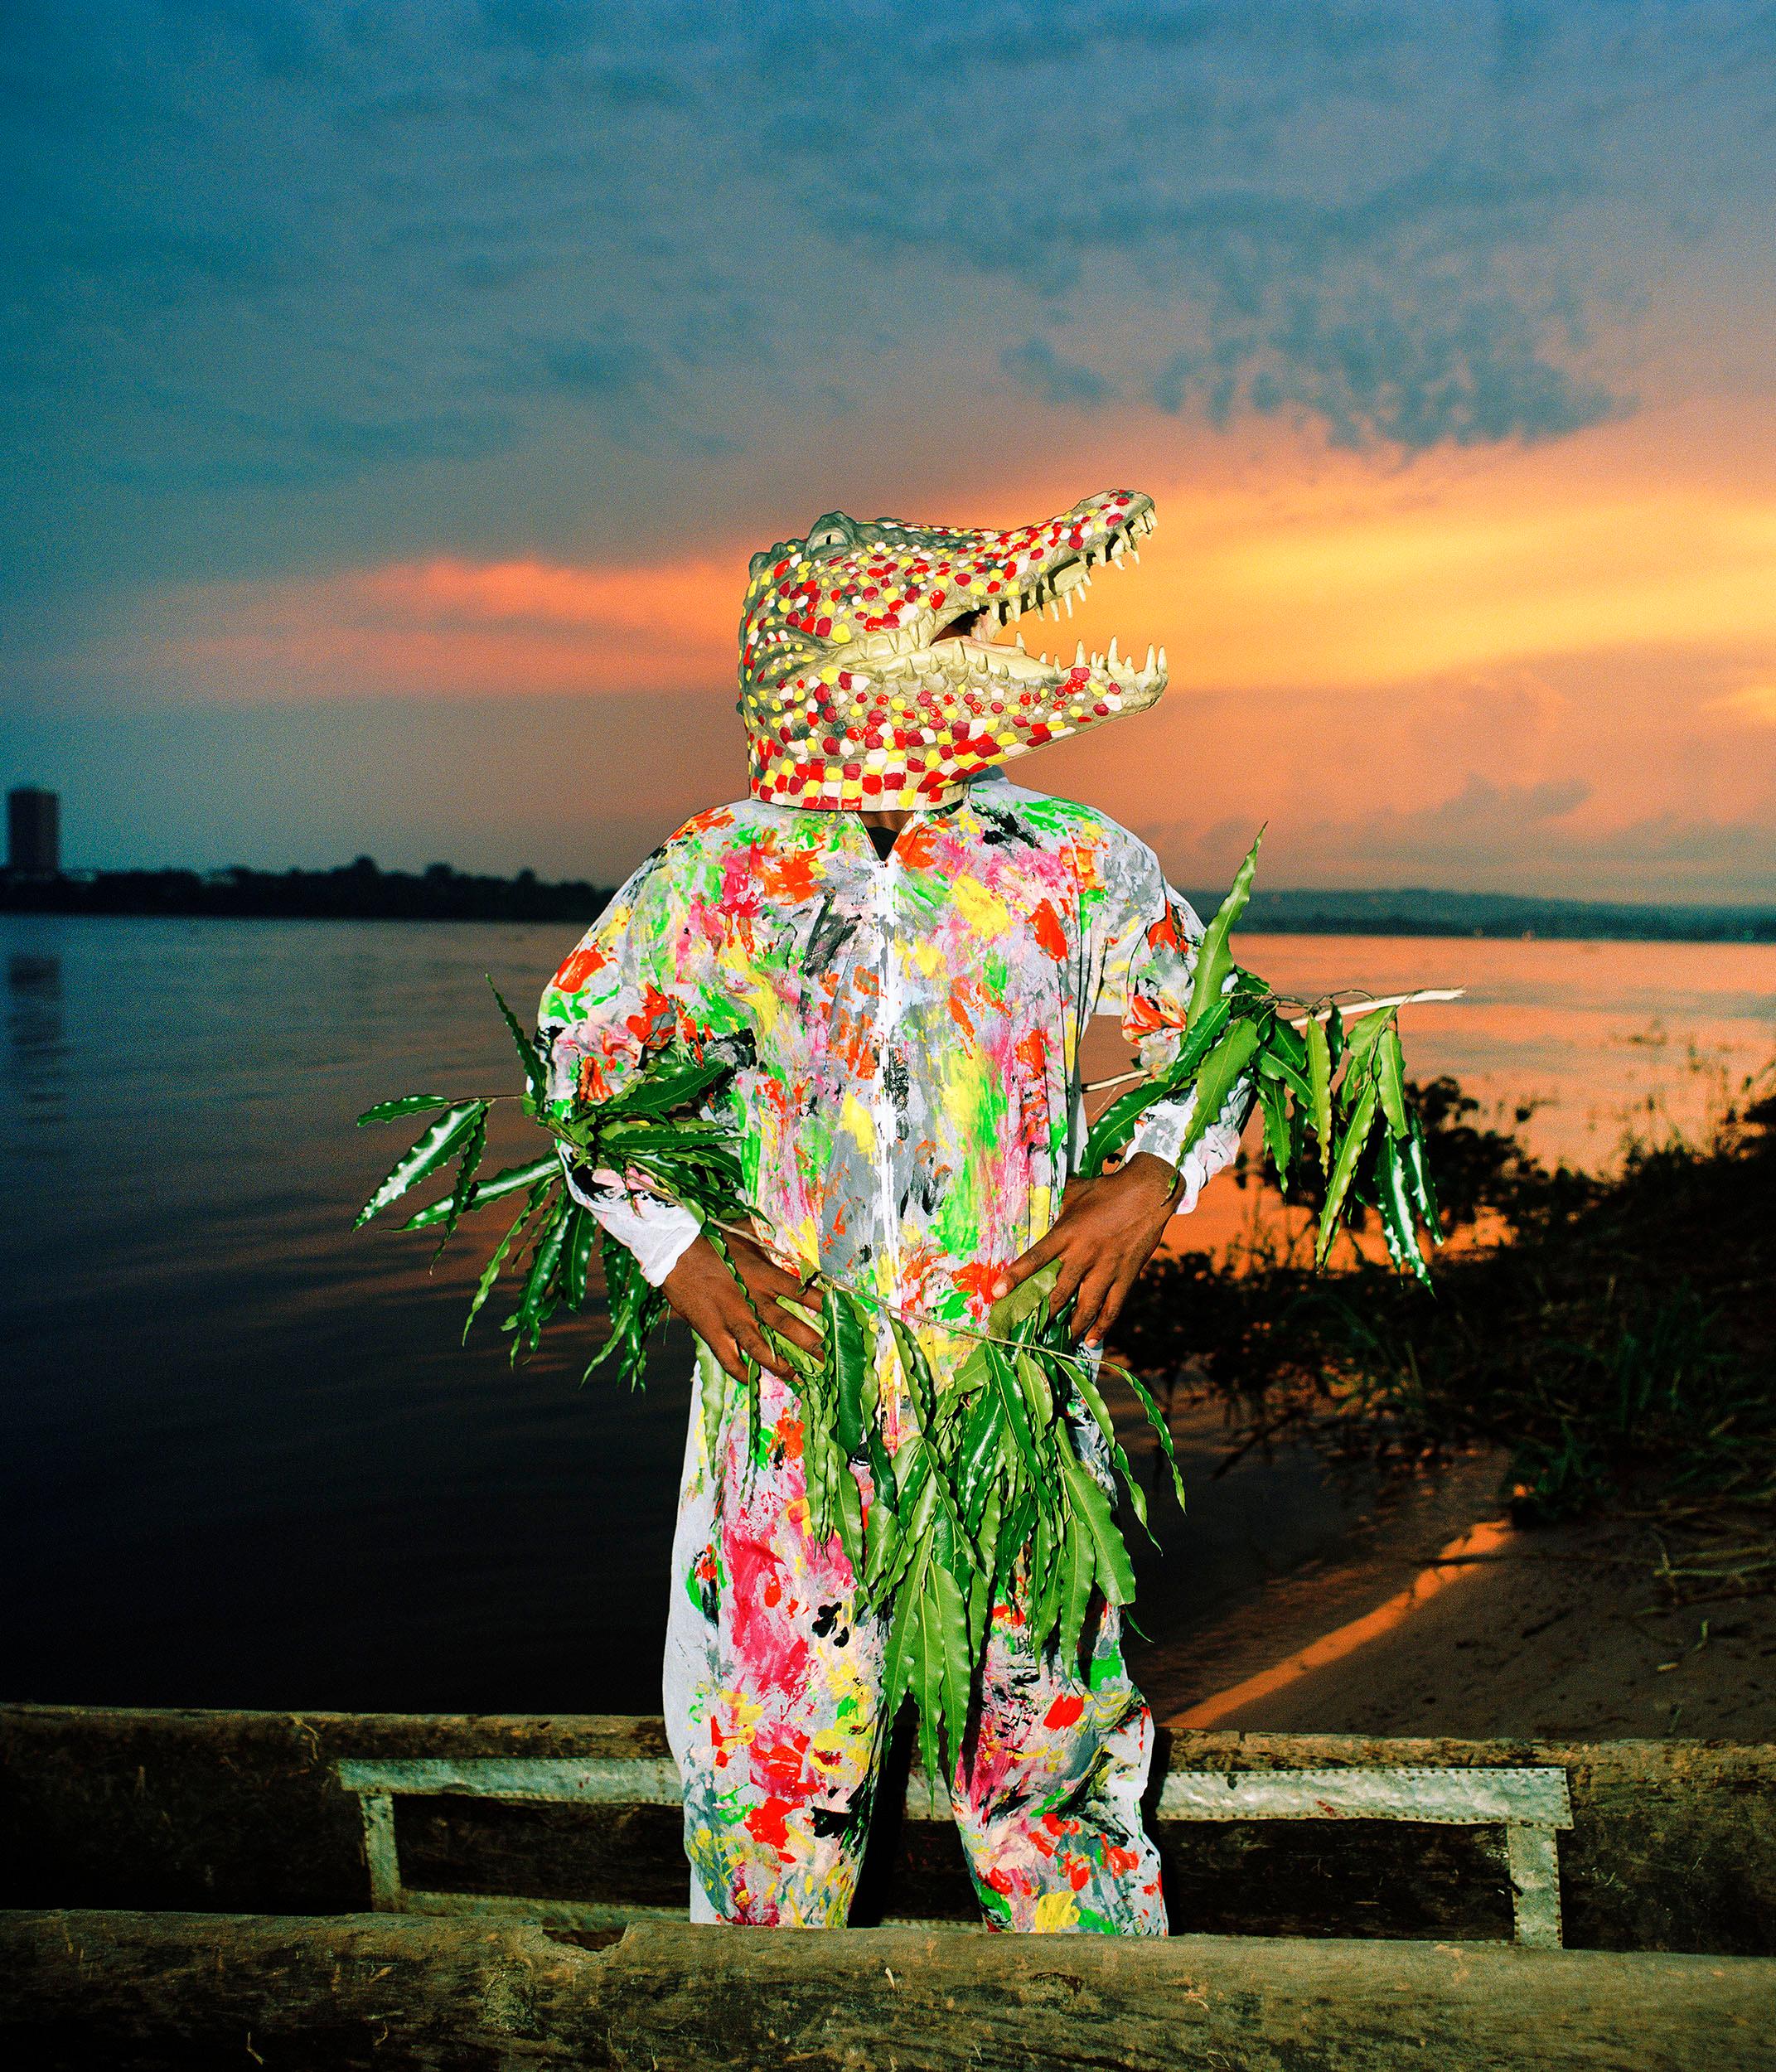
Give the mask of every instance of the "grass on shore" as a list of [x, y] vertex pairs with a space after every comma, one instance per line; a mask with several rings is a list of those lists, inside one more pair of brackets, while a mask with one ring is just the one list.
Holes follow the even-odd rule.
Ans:
[[1317, 1276], [1297, 1251], [1259, 1244], [1231, 1271], [1199, 1251], [1157, 1260], [1143, 1276], [1117, 1329], [1117, 1353], [1150, 1378], [1223, 1402], [1229, 1418], [1231, 1460], [1283, 1434], [1306, 1433], [1327, 1448], [1406, 1464], [1474, 1443], [1501, 1447], [1510, 1459], [1503, 1494], [1523, 1524], [1602, 1513], [1638, 1522], [1648, 1533], [1648, 1557], [1675, 1600], [1694, 1603], [1776, 1586], [1776, 1096], [1773, 1065], [1700, 1142], [1633, 1150], [1619, 1174], [1604, 1179], [1541, 1165], [1508, 1134], [1474, 1126], [1477, 1106], [1448, 1078], [1413, 1091], [1429, 1133], [1448, 1232], [1487, 1230], [1490, 1239], [1438, 1256], [1433, 1295], [1376, 1263]]

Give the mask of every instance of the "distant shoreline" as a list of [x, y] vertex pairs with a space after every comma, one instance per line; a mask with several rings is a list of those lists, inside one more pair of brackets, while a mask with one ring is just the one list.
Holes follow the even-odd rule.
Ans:
[[[385, 871], [364, 858], [327, 871], [107, 871], [40, 879], [0, 879], [0, 912], [156, 917], [591, 922], [607, 903], [614, 888], [582, 880], [546, 881], [527, 871], [510, 879], [470, 874], [436, 864], [420, 873]], [[1411, 888], [1391, 890], [1266, 890], [1256, 893], [1241, 924], [1242, 933], [1750, 943], [1776, 943], [1776, 908], [1620, 904]], [[1217, 889], [1188, 895], [1205, 917], [1222, 896]]]

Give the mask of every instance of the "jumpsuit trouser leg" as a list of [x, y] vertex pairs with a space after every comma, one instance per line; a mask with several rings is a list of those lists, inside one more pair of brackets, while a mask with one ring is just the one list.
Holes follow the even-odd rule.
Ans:
[[[667, 1732], [683, 1780], [693, 1920], [764, 1925], [842, 1927], [854, 1895], [888, 1727], [882, 1705], [883, 1624], [858, 1608], [852, 1569], [836, 1537], [823, 1546], [810, 1536], [797, 1400], [784, 1382], [767, 1373], [761, 1378], [757, 1445], [743, 1403], [730, 1403], [711, 1462], [700, 1411], [693, 1409], [674, 1551], [665, 1684]], [[975, 1734], [950, 1787], [952, 1807], [989, 1925], [1023, 1930], [1165, 1934], [1157, 1854], [1140, 1820], [1153, 1741], [1150, 1714], [1122, 1663], [1119, 1615], [1103, 1606], [1083, 1668], [1028, 1646], [1020, 1608], [995, 1606]], [[1083, 1420], [1074, 1429], [1083, 1458], [1101, 1466], [1096, 1428]]]

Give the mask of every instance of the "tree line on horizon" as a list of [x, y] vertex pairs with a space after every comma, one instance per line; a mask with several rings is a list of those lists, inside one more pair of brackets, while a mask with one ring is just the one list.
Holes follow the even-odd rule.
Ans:
[[[384, 869], [369, 855], [326, 869], [261, 870], [241, 864], [209, 873], [182, 869], [100, 870], [31, 879], [0, 877], [0, 911], [236, 917], [590, 922], [615, 889], [583, 879], [548, 880], [526, 868], [511, 876], [463, 872], [440, 861], [416, 872]], [[1241, 925], [1242, 932], [1776, 942], [1776, 907], [1635, 903], [1434, 889], [1299, 888], [1256, 891]], [[1218, 892], [1191, 893], [1192, 903], [1206, 913], [1218, 904]]]

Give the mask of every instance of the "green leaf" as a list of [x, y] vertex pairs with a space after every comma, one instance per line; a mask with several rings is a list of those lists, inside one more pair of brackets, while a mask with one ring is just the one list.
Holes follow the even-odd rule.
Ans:
[[410, 1115], [458, 1105], [453, 1097], [423, 1094], [399, 1097], [375, 1104], [356, 1117], [356, 1126], [392, 1121]]
[[943, 1680], [944, 1653], [941, 1615], [930, 1577], [936, 1569], [934, 1562], [920, 1595], [915, 1681], [918, 1733], [923, 1765], [934, 1798], [941, 1792], [943, 1782], [941, 1733], [943, 1723]]
[[1341, 1008], [1334, 1002], [1329, 1010], [1324, 1025], [1332, 1063], [1336, 1068], [1342, 1062], [1345, 1044], [1344, 1023]]
[[1275, 1019], [1274, 1028], [1266, 1038], [1266, 1060], [1284, 1063], [1300, 1082], [1302, 1098], [1307, 1098], [1305, 1076], [1308, 1067], [1306, 1043], [1303, 1032], [1295, 1029], [1290, 1022], [1279, 1016]]
[[530, 1100], [540, 1103], [546, 1096], [546, 1072], [534, 1038], [527, 1034], [489, 975], [484, 975], [511, 1036], [525, 1072]]
[[1201, 1021], [1221, 997], [1222, 987], [1234, 968], [1227, 943], [1232, 929], [1248, 903], [1263, 831], [1262, 828], [1235, 875], [1232, 884], [1198, 946], [1190, 1001], [1187, 1010], [1186, 1026], [1190, 1029]]
[[922, 1537], [917, 1543], [911, 1563], [896, 1594], [883, 1663], [883, 1716], [892, 1719], [911, 1682], [922, 1614], [926, 1576], [932, 1561], [932, 1551], [929, 1537]]
[[832, 1373], [837, 1440], [846, 1457], [858, 1459], [864, 1451], [866, 1383], [874, 1358], [873, 1334], [859, 1304], [848, 1291], [829, 1281], [825, 1289], [825, 1356]]
[[695, 1339], [696, 1369], [705, 1455], [712, 1479], [719, 1479], [720, 1473], [720, 1436], [726, 1406], [728, 1376], [711, 1348], [699, 1336]]
[[1082, 1519], [1071, 1519], [1063, 1545], [1060, 1566], [1062, 1576], [1058, 1646], [1068, 1676], [1077, 1674], [1080, 1644], [1096, 1577], [1096, 1552], [1089, 1529]]
[[605, 1114], [614, 1118], [665, 1115], [677, 1109], [694, 1107], [710, 1089], [734, 1070], [726, 1059], [686, 1059], [681, 1062], [663, 1062], [660, 1067], [646, 1070], [610, 1100], [599, 1105]]
[[861, 1577], [864, 1571], [866, 1547], [861, 1491], [849, 1462], [840, 1459], [836, 1478], [838, 1528], [841, 1542], [854, 1576]]
[[1348, 1124], [1327, 1188], [1316, 1248], [1316, 1266], [1323, 1266], [1338, 1228], [1338, 1220], [1359, 1157], [1379, 1109], [1379, 1092], [1372, 1077], [1365, 1082]]
[[1371, 1056], [1384, 1035], [1395, 1026], [1396, 1009], [1386, 1009], [1362, 1014], [1347, 1038], [1345, 1048], [1347, 1077]]
[[898, 1351], [916, 1424], [922, 1428], [928, 1426], [932, 1415], [934, 1387], [929, 1363], [913, 1334], [898, 1317], [889, 1315], [890, 1328]]
[[1188, 1508], [1185, 1490], [1167, 1419], [1143, 1380], [1133, 1369], [1118, 1365], [1112, 1368], [1135, 1395], [1159, 1444], [1169, 1466], [1175, 1496], [1181, 1510]]
[[1261, 1039], [1258, 1023], [1250, 1019], [1235, 1022], [1204, 1062], [1196, 1083], [1196, 1104], [1177, 1155], [1180, 1159], [1217, 1120], [1251, 1062]]
[[992, 1305], [985, 1327], [995, 1338], [1008, 1339], [1013, 1336], [1019, 1324], [1033, 1315], [1046, 1316], [1046, 1307], [1058, 1280], [1061, 1262], [1053, 1260], [1014, 1288], [1011, 1292]]
[[1030, 1421], [1027, 1398], [1004, 1349], [996, 1345], [988, 1346], [992, 1385], [1000, 1403], [1003, 1417], [1028, 1474], [1033, 1482], [1040, 1476], [1040, 1458]]
[[1039, 1653], [1043, 1650], [1058, 1624], [1064, 1602], [1065, 1567], [1063, 1557], [1067, 1519], [1064, 1507], [1054, 1516], [1039, 1504], [1030, 1542], [1030, 1587], [1033, 1606], [1028, 1633], [1029, 1644]]
[[1096, 1177], [1106, 1159], [1125, 1149], [1141, 1115], [1159, 1101], [1182, 1092], [1232, 1018], [1231, 1003], [1222, 998], [1188, 1032], [1177, 1055], [1152, 1080], [1134, 1087], [1111, 1104], [1091, 1126], [1077, 1169], [1082, 1177]]
[[[561, 1167], [559, 1155], [554, 1154], [506, 1169], [487, 1181], [476, 1181], [463, 1213], [474, 1213], [492, 1203], [531, 1187], [537, 1180], [560, 1175]], [[433, 1227], [447, 1218], [450, 1200], [447, 1198], [426, 1206], [401, 1224], [402, 1230], [419, 1230]]]
[[1047, 1432], [1055, 1416], [1054, 1397], [1043, 1361], [1029, 1351], [1019, 1351], [1015, 1357], [1015, 1367], [1023, 1397], [1030, 1414], [1031, 1429], [1039, 1438]]
[[1278, 1020], [1265, 1034], [1256, 1065], [1259, 1074], [1288, 1088], [1304, 1105], [1312, 1106], [1312, 1085], [1304, 1072], [1272, 1048], [1275, 1036], [1288, 1026]]
[[1404, 1088], [1404, 1063], [1396, 1024], [1390, 1014], [1390, 1025], [1375, 1049], [1377, 1072], [1382, 1108], [1393, 1138], [1399, 1140], [1409, 1135], [1410, 1126]]
[[1291, 1148], [1290, 1115], [1286, 1091], [1279, 1081], [1267, 1077], [1259, 1077], [1258, 1091], [1263, 1111], [1265, 1139], [1280, 1190], [1286, 1193], [1289, 1184]]
[[978, 1528], [989, 1492], [995, 1483], [1001, 1439], [1004, 1431], [1004, 1412], [995, 1391], [989, 1387], [975, 1396], [951, 1469], [952, 1484], [964, 1520], [971, 1532]]
[[[645, 1372], [646, 1335], [657, 1313], [658, 1290], [650, 1288], [632, 1251], [607, 1234], [601, 1242], [609, 1322], [608, 1336], [583, 1372], [583, 1382], [608, 1361], [613, 1361], [632, 1387], [639, 1384]], [[508, 1320], [506, 1328], [515, 1328], [516, 1318]]]
[[1121, 1479], [1132, 1509], [1144, 1530], [1148, 1523], [1145, 1495], [1117, 1435], [1114, 1421], [1093, 1377], [1082, 1364], [1072, 1370], [1072, 1384], [1092, 1417]]
[[554, 1305], [551, 1292], [564, 1249], [569, 1218], [577, 1205], [564, 1195], [547, 1206], [535, 1235], [531, 1262], [517, 1310], [502, 1327], [515, 1334], [510, 1355], [514, 1363], [525, 1344], [534, 1351], [540, 1340], [541, 1329]]
[[1410, 1113], [1411, 1131], [1406, 1144], [1402, 1148], [1406, 1174], [1419, 1212], [1434, 1245], [1440, 1246], [1445, 1241], [1440, 1220], [1440, 1212], [1422, 1125], [1415, 1111]]
[[567, 1301], [576, 1311], [585, 1308], [593, 1253], [601, 1241], [602, 1232], [591, 1213], [582, 1206], [577, 1209], [565, 1245]]
[[457, 1154], [472, 1132], [477, 1118], [484, 1116], [486, 1103], [477, 1100], [456, 1105], [443, 1113], [396, 1163], [356, 1218], [354, 1227], [360, 1227]]
[[946, 1562], [937, 1561], [931, 1571], [932, 1605], [936, 1615], [937, 1634], [941, 1651], [941, 1690], [950, 1755], [946, 1773], [952, 1769], [960, 1750], [970, 1708], [975, 1663], [969, 1630], [966, 1595], [961, 1581]]
[[1332, 1059], [1326, 1029], [1317, 1018], [1309, 1020], [1304, 1033], [1307, 1046], [1311, 1113], [1323, 1174], [1330, 1171], [1332, 1129], [1331, 1084], [1332, 1081]]
[[1125, 1544], [1114, 1519], [1108, 1498], [1089, 1469], [1078, 1460], [1069, 1440], [1063, 1437], [1057, 1455], [1072, 1507], [1091, 1533], [1099, 1584], [1110, 1603], [1119, 1605], [1131, 1602], [1135, 1593], [1135, 1578]]
[[456, 1184], [445, 1202], [442, 1230], [433, 1256], [434, 1262], [442, 1253], [473, 1193], [475, 1177], [486, 1149], [487, 1130], [487, 1104], [482, 1101], [462, 1148]]
[[[531, 1189], [530, 1198], [506, 1233], [485, 1267], [471, 1301], [462, 1334], [462, 1341], [465, 1344], [473, 1321], [487, 1300], [501, 1270], [517, 1239], [541, 1201], [546, 1184], [540, 1181]], [[552, 1159], [549, 1163], [559, 1171], [559, 1164]]]
[[1382, 1222], [1390, 1254], [1395, 1266], [1410, 1271], [1427, 1287], [1430, 1285], [1430, 1274], [1416, 1240], [1413, 1202], [1399, 1144], [1391, 1135], [1383, 1134], [1379, 1140], [1378, 1196]]

